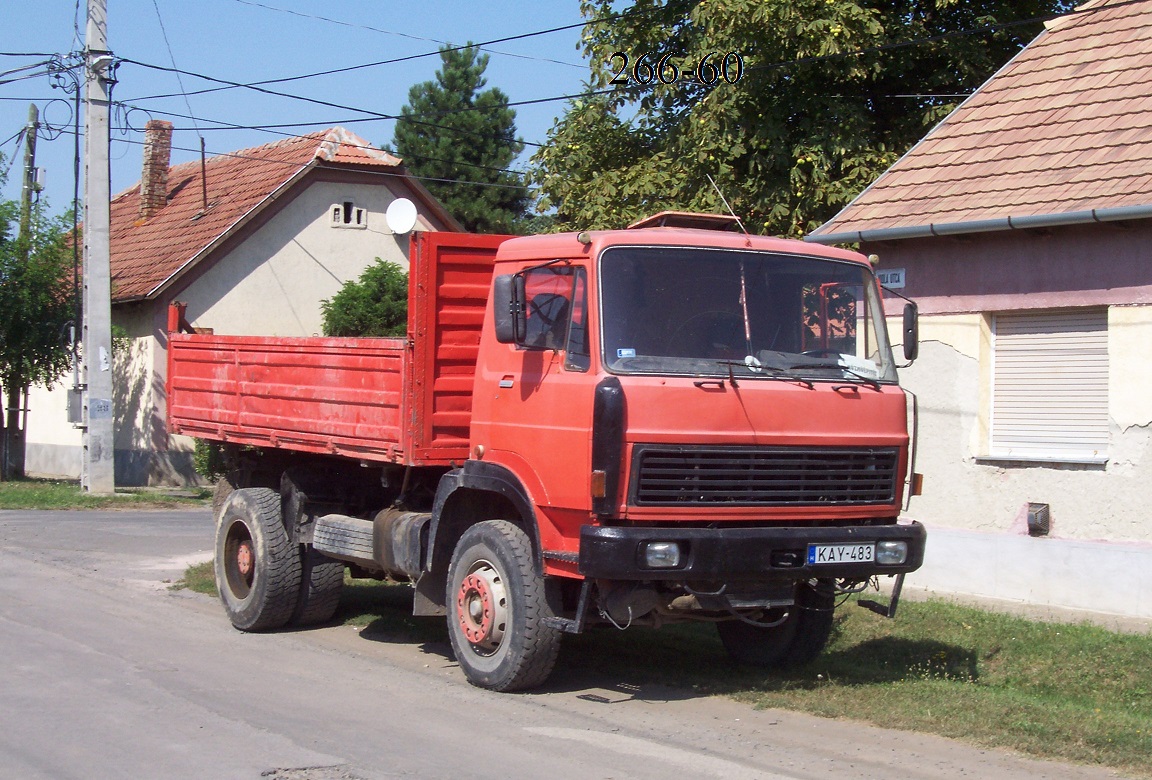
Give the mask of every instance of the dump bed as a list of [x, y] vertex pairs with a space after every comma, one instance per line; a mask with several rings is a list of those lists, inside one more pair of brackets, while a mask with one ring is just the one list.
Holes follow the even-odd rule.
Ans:
[[410, 242], [408, 338], [301, 338], [170, 333], [168, 356], [168, 416], [170, 432], [216, 441], [412, 465], [449, 465], [467, 458], [475, 364], [496, 249], [507, 236], [417, 232]]

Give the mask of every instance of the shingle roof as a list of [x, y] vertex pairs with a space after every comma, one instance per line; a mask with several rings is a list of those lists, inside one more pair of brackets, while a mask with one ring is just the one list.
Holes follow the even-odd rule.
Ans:
[[207, 248], [241, 224], [275, 192], [314, 166], [326, 163], [372, 168], [397, 168], [402, 161], [340, 127], [206, 159], [207, 206], [204, 210], [200, 160], [181, 164], [169, 168], [167, 205], [146, 221], [139, 218], [140, 183], [112, 198], [110, 221], [112, 300], [118, 302], [148, 297], [176, 273], [195, 260]]
[[1055, 22], [834, 218], [814, 232], [810, 239], [825, 242], [874, 240], [940, 232], [956, 233], [1000, 229], [1032, 223], [1062, 224], [1080, 220], [1079, 215], [1134, 215], [1152, 204], [1152, 34], [1152, 2], [1105, 0], [1082, 5], [1076, 12]]

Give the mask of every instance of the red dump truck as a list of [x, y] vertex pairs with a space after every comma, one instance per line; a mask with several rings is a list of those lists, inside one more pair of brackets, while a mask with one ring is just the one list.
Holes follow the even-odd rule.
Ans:
[[[523, 237], [420, 233], [411, 242], [408, 333], [404, 338], [283, 338], [190, 333], [178, 303], [170, 315], [168, 398], [169, 430], [222, 444], [228, 468], [215, 493], [215, 572], [224, 606], [234, 627], [251, 631], [328, 621], [337, 606], [345, 572], [412, 583], [415, 615], [446, 616], [452, 648], [469, 682], [502, 692], [540, 685], [552, 671], [562, 635], [598, 625], [625, 627], [691, 620], [713, 622], [729, 655], [741, 663], [793, 666], [814, 659], [828, 640], [836, 598], [884, 575], [901, 575], [922, 565], [925, 530], [897, 519], [910, 484], [909, 404], [898, 383], [879, 288], [867, 259], [857, 253], [731, 231], [728, 218], [666, 213], [626, 229]], [[915, 310], [905, 309], [904, 357], [915, 358]]]

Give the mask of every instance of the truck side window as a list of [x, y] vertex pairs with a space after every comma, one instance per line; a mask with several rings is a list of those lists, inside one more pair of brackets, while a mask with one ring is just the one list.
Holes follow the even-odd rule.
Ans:
[[566, 352], [565, 369], [586, 371], [590, 363], [587, 328], [587, 284], [585, 270], [564, 265], [554, 265], [528, 270], [524, 275], [527, 306], [526, 333], [523, 343], [524, 348], [562, 350]]
[[584, 269], [577, 268], [573, 276], [573, 306], [566, 353], [565, 369], [586, 372], [590, 366], [590, 352], [587, 322], [587, 281]]

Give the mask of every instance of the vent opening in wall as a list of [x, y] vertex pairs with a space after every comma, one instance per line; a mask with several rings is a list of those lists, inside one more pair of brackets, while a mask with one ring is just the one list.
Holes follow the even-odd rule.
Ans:
[[1029, 502], [1027, 510], [1027, 525], [1029, 535], [1035, 537], [1048, 535], [1050, 531], [1050, 508], [1049, 504], [1043, 503], [1035, 503]]
[[366, 228], [366, 210], [362, 207], [356, 206], [353, 201], [347, 200], [333, 205], [331, 213], [331, 223], [333, 227], [352, 228]]

